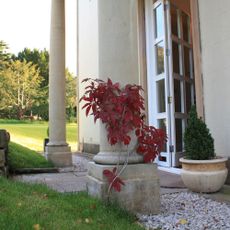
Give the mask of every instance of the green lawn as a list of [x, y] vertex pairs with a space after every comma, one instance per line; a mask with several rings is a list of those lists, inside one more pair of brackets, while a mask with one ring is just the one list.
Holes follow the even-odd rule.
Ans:
[[[11, 141], [20, 144], [29, 148], [36, 151], [43, 151], [43, 141], [47, 136], [47, 131], [48, 123], [44, 122], [27, 122], [0, 120], [0, 129], [5, 129], [9, 132], [10, 132], [11, 137]], [[67, 124], [67, 141], [70, 145], [73, 152], [77, 149], [77, 126], [74, 122], [73, 124]]]
[[47, 187], [40, 185], [32, 185], [19, 182], [14, 182], [0, 177], [0, 229], [5, 230], [20, 230], [18, 229], [28, 230], [32, 229], [37, 230], [72, 230], [70, 229], [81, 230], [107, 229], [114, 230], [138, 230], [143, 229], [135, 223], [135, 218], [126, 212], [114, 206], [107, 206], [98, 200], [87, 196], [85, 193], [75, 194], [62, 194], [49, 189]]
[[9, 167], [11, 171], [14, 171], [14, 169], [29, 168], [48, 168], [53, 167], [53, 164], [52, 163], [47, 161], [43, 156], [36, 152], [32, 150], [18, 144], [11, 142], [9, 144], [9, 152], [8, 156], [9, 162]]

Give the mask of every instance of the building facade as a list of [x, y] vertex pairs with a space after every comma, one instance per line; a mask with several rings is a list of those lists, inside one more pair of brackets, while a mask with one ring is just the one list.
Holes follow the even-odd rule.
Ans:
[[[230, 27], [228, 23], [230, 16], [230, 1], [226, 0], [217, 1], [213, 0], [78, 0], [78, 70], [79, 82], [87, 77], [98, 78], [105, 80], [109, 77], [114, 81], [122, 84], [133, 83], [142, 85], [145, 90], [145, 96], [148, 120], [149, 124], [166, 130], [169, 139], [157, 164], [167, 167], [179, 167], [179, 159], [183, 154], [183, 133], [186, 126], [188, 112], [192, 104], [196, 104], [198, 113], [206, 122], [215, 140], [215, 148], [217, 155], [230, 157], [230, 82], [229, 78], [230, 66]], [[94, 124], [93, 119], [85, 117], [85, 112], [80, 110], [79, 115], [79, 142], [83, 151], [96, 153], [100, 151], [107, 151], [111, 148], [107, 143], [104, 127], [98, 123]], [[79, 96], [83, 94], [84, 84], [79, 84]]]

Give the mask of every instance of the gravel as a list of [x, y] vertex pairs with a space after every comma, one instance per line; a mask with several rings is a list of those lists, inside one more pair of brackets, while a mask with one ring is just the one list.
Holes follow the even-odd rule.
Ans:
[[138, 214], [138, 218], [140, 223], [144, 225], [148, 229], [157, 229], [168, 230], [175, 229], [182, 230], [230, 230], [230, 207], [228, 204], [215, 201], [202, 197], [202, 195], [186, 192], [181, 193], [165, 194], [161, 196], [161, 213], [157, 215], [142, 215]]

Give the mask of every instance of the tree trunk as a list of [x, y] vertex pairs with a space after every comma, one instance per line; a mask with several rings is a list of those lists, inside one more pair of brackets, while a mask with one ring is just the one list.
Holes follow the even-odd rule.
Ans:
[[21, 120], [22, 120], [24, 113], [23, 109], [22, 108], [18, 108], [18, 119]]

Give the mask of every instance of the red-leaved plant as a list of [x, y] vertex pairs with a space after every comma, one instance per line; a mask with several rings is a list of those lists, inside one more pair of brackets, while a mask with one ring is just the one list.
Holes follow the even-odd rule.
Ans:
[[117, 174], [117, 168], [115, 167], [114, 166], [113, 171], [107, 170], [107, 169], [103, 171], [103, 176], [104, 174], [107, 178], [111, 188], [113, 188], [115, 191], [120, 192], [121, 190], [121, 185], [125, 185], [123, 181], [121, 180]]
[[[119, 83], [113, 83], [110, 78], [106, 82], [99, 79], [93, 79], [87, 78], [81, 82], [90, 82], [88, 86], [85, 89], [85, 94], [81, 97], [80, 101], [84, 101], [86, 102], [82, 108], [86, 110], [86, 116], [93, 115], [95, 123], [99, 118], [104, 123], [107, 131], [107, 137], [110, 144], [114, 145], [118, 143], [123, 143], [125, 146], [130, 144], [132, 131], [134, 130], [138, 140], [136, 152], [143, 155], [144, 161], [146, 163], [153, 162], [160, 153], [166, 140], [166, 135], [164, 131], [151, 126], [146, 125], [144, 121], [145, 114], [144, 113], [144, 100], [141, 95], [142, 87], [135, 84], [127, 84], [125, 87], [121, 88]], [[104, 175], [107, 177], [111, 187], [120, 192], [120, 185], [124, 184], [118, 176], [115, 170], [108, 172], [108, 170], [104, 170]]]

